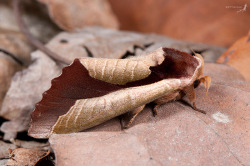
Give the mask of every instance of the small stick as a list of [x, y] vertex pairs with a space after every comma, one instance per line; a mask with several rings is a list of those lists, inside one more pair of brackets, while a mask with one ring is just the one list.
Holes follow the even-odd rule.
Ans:
[[13, 5], [14, 15], [15, 15], [18, 25], [23, 34], [24, 34], [31, 44], [33, 45], [40, 50], [46, 54], [55, 61], [57, 61], [64, 64], [68, 64], [67, 65], [71, 63], [71, 61], [60, 56], [46, 47], [38, 40], [31, 34], [25, 25], [21, 17], [21, 13], [19, 8], [20, 4], [20, 0], [14, 0], [12, 1]]

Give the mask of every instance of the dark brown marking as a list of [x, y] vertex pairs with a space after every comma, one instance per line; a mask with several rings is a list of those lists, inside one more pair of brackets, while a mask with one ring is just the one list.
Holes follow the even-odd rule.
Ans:
[[60, 42], [61, 43], [65, 44], [68, 43], [68, 40], [64, 39], [61, 39]]
[[14, 61], [20, 65], [24, 65], [24, 63], [13, 54], [9, 52], [8, 51], [1, 48], [0, 47], [0, 52], [1, 52], [13, 59]]
[[88, 57], [94, 57], [92, 53], [88, 48], [89, 47], [84, 46], [83, 47], [87, 53]]

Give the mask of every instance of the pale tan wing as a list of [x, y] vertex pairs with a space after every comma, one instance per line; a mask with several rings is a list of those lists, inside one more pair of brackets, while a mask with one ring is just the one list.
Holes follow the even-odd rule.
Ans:
[[156, 50], [152, 52], [147, 55], [142, 56], [138, 56], [130, 58], [132, 60], [141, 61], [149, 66], [155, 66], [159, 65], [163, 62], [165, 58], [164, 56], [165, 52], [164, 52], [162, 47], [160, 48], [159, 48]]
[[89, 71], [89, 75], [94, 78], [103, 81], [110, 83], [115, 84], [123, 85], [129, 82], [131, 82], [143, 79], [147, 77], [151, 72], [148, 65], [147, 65], [141, 61], [135, 61], [127, 59], [107, 59], [87, 58], [83, 58], [79, 60], [85, 68]]
[[94, 78], [103, 81], [110, 83], [115, 84], [123, 85], [129, 82], [131, 82], [143, 79], [149, 76], [151, 72], [149, 68], [152, 66], [160, 65], [163, 62], [164, 58], [164, 53], [162, 49], [162, 48], [157, 49], [157, 50], [146, 56], [140, 56], [128, 59], [110, 59], [88, 58], [81, 58], [80, 61], [85, 68], [89, 71], [89, 75]]
[[181, 86], [181, 81], [178, 79], [167, 79], [155, 83], [143, 86], [128, 88], [113, 92], [103, 96], [94, 98], [77, 100], [76, 102], [65, 115], [60, 116], [53, 128], [52, 133], [69, 133], [79, 131], [95, 126], [104, 122], [117, 116], [125, 113], [133, 109], [150, 102], [164, 95], [164, 94], [171, 93], [177, 89]]

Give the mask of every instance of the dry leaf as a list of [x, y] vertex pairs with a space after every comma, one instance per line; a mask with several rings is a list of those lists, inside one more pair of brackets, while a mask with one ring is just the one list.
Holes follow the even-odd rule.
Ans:
[[31, 149], [17, 148], [19, 149], [11, 150], [10, 148], [10, 158], [7, 163], [8, 166], [34, 166], [41, 160], [47, 157], [50, 153], [50, 151], [43, 151]]
[[67, 33], [65, 32], [61, 33], [48, 43], [48, 47], [56, 52], [65, 58], [69, 58], [73, 62], [74, 58], [86, 57], [117, 58], [126, 58], [129, 56], [133, 56], [144, 55], [160, 47], [165, 47], [174, 48], [190, 53], [192, 53], [191, 49], [199, 53], [204, 54], [205, 61], [215, 62], [217, 59], [225, 50], [224, 48], [213, 46], [197, 43], [187, 42], [175, 40], [165, 37], [157, 35], [151, 34], [143, 34], [131, 32], [121, 31], [97, 27], [85, 27], [81, 32], [75, 33]]
[[[21, 2], [23, 11], [22, 9], [22, 16], [29, 30], [40, 40], [44, 42], [46, 42], [51, 39], [51, 36], [53, 36], [60, 31], [58, 29], [54, 24], [52, 24], [49, 18], [46, 14], [43, 9], [39, 4], [38, 2], [31, 0], [26, 0]], [[12, 2], [10, 1], [0, 1], [0, 32], [8, 31], [12, 31], [14, 34], [20, 32], [19, 28], [16, 21], [12, 7]]]
[[4, 158], [7, 158], [9, 156], [9, 152], [8, 149], [14, 149], [15, 147], [15, 145], [13, 144], [8, 143], [1, 141], [0, 142], [0, 160]]
[[17, 140], [13, 140], [12, 143], [8, 143], [1, 141], [0, 142], [0, 159], [7, 158], [8, 158], [9, 154], [9, 153], [8, 149], [23, 148], [33, 149], [40, 150], [44, 150], [48, 151], [49, 149], [49, 144], [47, 143], [42, 143], [35, 141], [29, 141]]
[[30, 58], [29, 54], [32, 50], [32, 48], [26, 41], [20, 33], [11, 31], [1, 31], [1, 28], [0, 31], [0, 81], [0, 109], [5, 95], [10, 85], [11, 80], [16, 71], [23, 69], [24, 67], [30, 63]]
[[[153, 36], [149, 37], [146, 35], [131, 32], [119, 31], [104, 28], [96, 27], [88, 27], [77, 33], [61, 33], [55, 37], [52, 41], [48, 43], [48, 47], [54, 50], [59, 54], [65, 58], [70, 58], [73, 63], [74, 58], [87, 57], [93, 57], [98, 58], [96, 57], [109, 58], [119, 58], [123, 56], [128, 52], [133, 54], [136, 49], [140, 49], [142, 50], [146, 48], [150, 44], [154, 43], [154, 41], [159, 40], [158, 38]], [[164, 38], [166, 43], [172, 43], [171, 39]]]
[[0, 160], [0, 165], [6, 166], [5, 165], [7, 164], [8, 160], [9, 159], [4, 159]]
[[[21, 132], [26, 131], [29, 126], [30, 116], [30, 112], [31, 111], [28, 110], [20, 112], [20, 115], [14, 119], [10, 120], [12, 121], [7, 121], [3, 123], [2, 124], [0, 130], [5, 133], [3, 138], [4, 140], [8, 140], [15, 139], [16, 137], [17, 132]], [[15, 113], [17, 113], [16, 111]]]
[[249, 75], [250, 68], [249, 63], [250, 65], [250, 31], [249, 34], [246, 36], [241, 38], [234, 43], [218, 60], [217, 62], [221, 63], [225, 63], [230, 65], [237, 69], [244, 77], [247, 81], [250, 81], [250, 73]]
[[[117, 127], [120, 124], [118, 119], [114, 119], [110, 121], [81, 133], [63, 134], [58, 135], [54, 134], [50, 137], [50, 142], [56, 156], [56, 164], [64, 166], [73, 165], [172, 165], [246, 165], [250, 162], [249, 157], [249, 120], [246, 118], [249, 117], [249, 83], [244, 82], [239, 76], [238, 80], [222, 77], [221, 79], [219, 75], [212, 75], [216, 71], [212, 70], [215, 66], [220, 74], [230, 75], [229, 71], [236, 73], [238, 72], [228, 66], [224, 65], [208, 64], [205, 69], [205, 74], [212, 76], [212, 80], [220, 80], [212, 83], [211, 89], [208, 93], [208, 96], [204, 96], [204, 87], [197, 88], [197, 96], [201, 96], [197, 99], [197, 107], [206, 111], [208, 115], [204, 115], [193, 111], [191, 107], [183, 103], [174, 102], [163, 105], [159, 108], [157, 117], [153, 117], [150, 108], [146, 108], [139, 116], [133, 125], [129, 129], [122, 131]], [[221, 67], [223, 72], [219, 72]], [[226, 82], [226, 85], [222, 84]]]
[[0, 34], [0, 52], [3, 52], [7, 54], [16, 60], [20, 65], [27, 66], [31, 63], [30, 54], [33, 50], [33, 48], [26, 40], [22, 34], [18, 32], [8, 31], [4, 31], [3, 34]]
[[[4, 99], [1, 112], [2, 117], [13, 120], [14, 119], [23, 117], [27, 118], [29, 114], [29, 111], [33, 109], [35, 103], [40, 100], [40, 94], [50, 86], [48, 81], [54, 77], [59, 74], [59, 67], [49, 58], [41, 52], [37, 51], [31, 55], [34, 62], [26, 69], [16, 73], [12, 80], [11, 85]], [[26, 114], [22, 112], [28, 112]]]
[[10, 56], [9, 55], [4, 53], [0, 51], [0, 85], [0, 109], [2, 104], [2, 103], [6, 93], [10, 85], [10, 84], [12, 77], [15, 73], [17, 71], [21, 69], [21, 65]]
[[126, 30], [130, 30], [142, 32], [152, 32], [161, 34], [178, 39], [213, 44], [215, 45], [228, 46], [240, 37], [244, 35], [248, 32], [250, 25], [249, 16], [250, 18], [249, 2], [248, 0], [232, 1], [218, 1], [214, 0], [204, 1], [190, 0], [192, 1], [158, 0], [157, 2], [154, 0], [127, 0], [125, 1], [109, 0], [114, 11], [117, 16], [121, 26], [121, 29]]
[[69, 1], [65, 0], [38, 0], [41, 2], [45, 3], [48, 7], [51, 18], [55, 21], [55, 23], [63, 29], [69, 31], [77, 31], [87, 26], [101, 26], [109, 28], [114, 28], [114, 29], [118, 28], [118, 22], [110, 7], [110, 6], [107, 0], [73, 0]]
[[14, 139], [16, 140], [11, 140], [12, 144], [13, 144], [17, 147], [20, 148], [33, 149], [47, 151], [50, 149], [50, 146], [48, 142], [45, 143], [41, 142], [36, 141], [38, 140], [33, 141], [27, 140], [29, 141]]

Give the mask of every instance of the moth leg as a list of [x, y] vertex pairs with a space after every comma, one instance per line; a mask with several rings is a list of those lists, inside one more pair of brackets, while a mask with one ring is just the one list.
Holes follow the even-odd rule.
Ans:
[[152, 108], [153, 116], [156, 116], [158, 114], [157, 109], [158, 107], [170, 101], [175, 100], [179, 100], [181, 97], [181, 95], [178, 90], [177, 92], [165, 95], [160, 98], [155, 100], [154, 102], [155, 104], [153, 110]]
[[156, 104], [152, 110], [154, 118], [156, 115], [158, 115], [157, 109], [160, 105], [161, 104]]
[[186, 95], [191, 103], [192, 103], [192, 106], [194, 110], [200, 112], [204, 114], [206, 114], [206, 112], [197, 108], [195, 102], [196, 97], [194, 87], [193, 85], [187, 87], [183, 90]]
[[145, 105], [143, 105], [141, 106], [136, 108], [130, 112], [128, 113], [132, 114], [132, 116], [129, 121], [124, 127], [124, 128], [128, 128], [132, 123], [137, 115], [144, 109]]
[[203, 83], [206, 89], [206, 95], [207, 95], [209, 87], [210, 87], [211, 83], [211, 78], [209, 76], [205, 76], [199, 79], [201, 83], [202, 82]]

